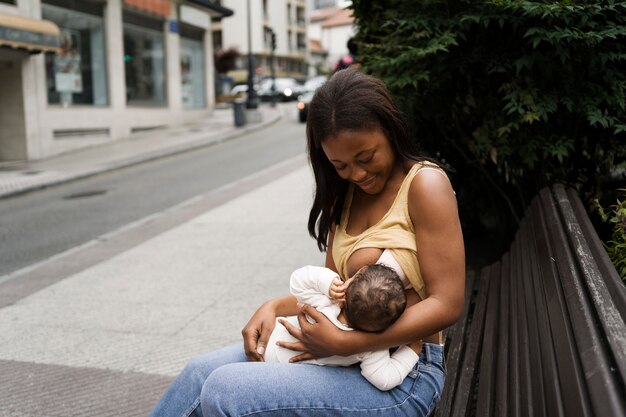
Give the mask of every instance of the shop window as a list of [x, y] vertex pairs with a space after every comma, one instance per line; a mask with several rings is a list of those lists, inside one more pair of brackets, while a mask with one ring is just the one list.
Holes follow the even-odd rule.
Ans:
[[180, 55], [181, 77], [181, 88], [182, 104], [184, 108], [202, 108], [206, 106], [206, 82], [204, 40], [205, 30], [198, 27], [183, 23], [180, 24]]
[[108, 96], [105, 51], [105, 37], [101, 8], [97, 8], [90, 14], [82, 12], [48, 4], [42, 4], [42, 17], [57, 24], [60, 28], [61, 50], [59, 54], [47, 53], [45, 57], [47, 92], [49, 104], [60, 104], [64, 106], [77, 105], [89, 105], [104, 106], [108, 104]]
[[[157, 31], [146, 27], [128, 23], [125, 15], [124, 32], [124, 57], [127, 101], [128, 105], [145, 106], [166, 106], [165, 51], [164, 46], [164, 36], [162, 31]], [[151, 27], [160, 26], [161, 22], [154, 22]]]
[[221, 30], [216, 30], [212, 32], [213, 44], [213, 49], [214, 51], [218, 51], [223, 48], [223, 35]]
[[196, 40], [185, 38], [181, 38], [180, 45], [181, 75], [181, 90], [183, 107], [188, 108], [204, 108], [206, 103], [205, 98], [206, 95], [205, 80], [204, 50], [203, 42]]

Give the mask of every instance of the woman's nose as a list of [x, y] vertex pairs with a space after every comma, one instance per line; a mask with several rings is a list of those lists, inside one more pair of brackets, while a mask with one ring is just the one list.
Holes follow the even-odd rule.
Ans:
[[360, 182], [366, 179], [367, 175], [367, 173], [364, 169], [357, 166], [356, 166], [351, 169], [350, 176], [350, 181], [355, 182]]

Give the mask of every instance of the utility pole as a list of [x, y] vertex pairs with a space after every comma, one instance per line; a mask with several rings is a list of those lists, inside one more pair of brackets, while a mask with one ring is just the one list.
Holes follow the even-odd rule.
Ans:
[[271, 102], [271, 106], [274, 107], [276, 106], [276, 101], [275, 68], [274, 64], [276, 45], [276, 35], [274, 31], [270, 27], [271, 41], [270, 66], [271, 78], [272, 79], [271, 92], [272, 97]]
[[247, 94], [246, 109], [257, 109], [258, 103], [256, 92], [254, 88], [254, 82], [255, 68], [252, 50], [251, 33], [251, 23], [250, 0], [247, 0], [247, 30], [248, 40], [247, 39], [248, 46], [248, 77], [247, 81], [248, 89]]

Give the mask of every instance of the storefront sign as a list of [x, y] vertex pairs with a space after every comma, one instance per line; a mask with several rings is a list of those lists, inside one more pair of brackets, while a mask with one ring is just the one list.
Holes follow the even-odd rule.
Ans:
[[124, 4], [143, 11], [158, 15], [158, 16], [169, 17], [171, 12], [171, 0], [124, 0]]
[[210, 28], [211, 19], [208, 13], [204, 12], [192, 7], [181, 5], [179, 11], [180, 21], [205, 30]]
[[83, 89], [82, 84], [82, 78], [80, 74], [70, 73], [55, 73], [55, 83], [57, 92], [62, 92], [81, 93]]
[[179, 33], [179, 25], [177, 21], [171, 20], [168, 23], [169, 31], [172, 33]]

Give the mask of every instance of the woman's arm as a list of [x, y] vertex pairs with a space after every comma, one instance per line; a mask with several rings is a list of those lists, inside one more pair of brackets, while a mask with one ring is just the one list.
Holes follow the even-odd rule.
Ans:
[[433, 334], [446, 328], [458, 320], [462, 312], [464, 300], [465, 278], [465, 256], [464, 245], [456, 198], [449, 180], [439, 171], [432, 169], [425, 169], [417, 174], [413, 180], [409, 192], [409, 213], [414, 226], [418, 261], [426, 292], [426, 299], [413, 307], [416, 311], [425, 316], [421, 319], [428, 323], [429, 331]]
[[364, 342], [379, 348], [406, 343], [435, 334], [453, 324], [461, 315], [463, 306], [465, 281], [465, 262], [464, 245], [457, 207], [456, 197], [449, 181], [442, 173], [432, 169], [424, 169], [415, 176], [411, 183], [408, 199], [409, 214], [414, 226], [418, 261], [426, 292], [426, 299], [407, 308], [402, 316], [386, 331], [375, 338], [369, 338]]
[[[299, 315], [299, 322], [303, 329], [286, 328], [302, 342], [282, 345], [288, 348], [305, 352], [293, 359], [297, 361], [336, 354], [345, 355], [402, 345], [434, 334], [444, 329], [456, 321], [462, 312], [464, 294], [465, 264], [463, 239], [458, 215], [456, 199], [449, 181], [440, 173], [429, 169], [421, 172], [413, 179], [409, 192], [409, 212], [415, 229], [418, 259], [427, 295], [426, 299], [407, 308], [401, 317], [383, 333], [369, 333], [356, 331], [344, 332], [338, 329], [323, 316], [307, 306], [303, 307]], [[310, 316], [318, 322], [312, 325], [304, 318], [304, 313]], [[327, 267], [332, 260], [332, 254], [329, 249], [327, 256]]]
[[[244, 347], [246, 355], [250, 361], [264, 361], [263, 356], [268, 342], [278, 316], [291, 316], [298, 315], [302, 310], [298, 305], [298, 301], [294, 295], [284, 296], [284, 297], [268, 301], [257, 310], [243, 329], [242, 334], [244, 341]], [[329, 233], [329, 243], [327, 251], [326, 263], [326, 267], [336, 272], [337, 269], [332, 258], [332, 243], [334, 235], [334, 226]], [[322, 314], [317, 315], [318, 311], [314, 308], [311, 309], [315, 312], [310, 317], [316, 317], [318, 321], [322, 319], [327, 321], [329, 326], [337, 330], [340, 330]]]

